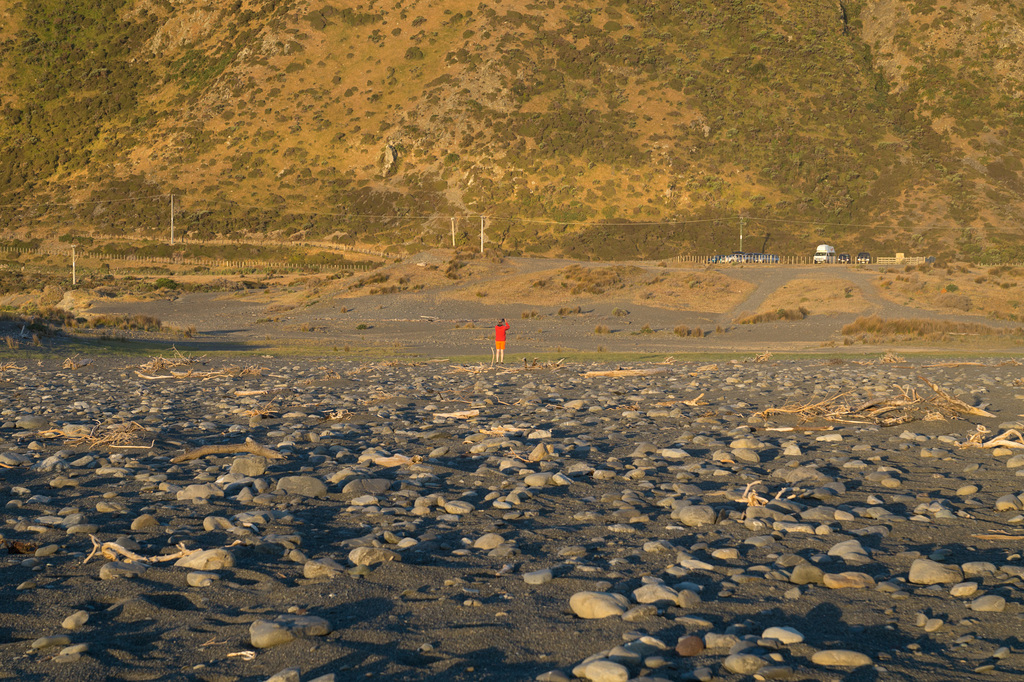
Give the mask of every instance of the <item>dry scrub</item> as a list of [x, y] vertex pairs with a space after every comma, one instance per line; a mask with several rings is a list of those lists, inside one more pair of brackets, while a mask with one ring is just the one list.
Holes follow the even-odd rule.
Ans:
[[780, 309], [773, 311], [746, 315], [736, 319], [735, 322], [739, 324], [754, 324], [778, 321], [798, 321], [804, 319], [811, 314], [807, 308], [802, 306], [795, 309]]
[[1024, 319], [1024, 292], [1018, 286], [1024, 269], [1007, 266], [999, 266], [986, 269], [961, 267], [937, 267], [928, 265], [907, 268], [901, 272], [886, 272], [879, 276], [878, 287], [882, 296], [896, 303], [932, 310], [987, 315], [996, 319], [1017, 320]]
[[474, 300], [480, 284], [479, 276], [495, 277], [486, 284], [496, 303], [557, 306], [577, 305], [579, 301], [604, 301], [618, 305], [615, 315], [628, 315], [622, 304], [649, 306], [669, 310], [721, 313], [735, 307], [754, 290], [753, 284], [715, 272], [676, 269], [656, 270], [634, 266], [595, 266], [573, 265], [568, 267], [521, 274], [511, 272], [505, 266], [496, 271], [486, 270], [475, 273], [476, 279], [464, 277], [456, 283], [447, 283], [452, 289], [441, 294], [459, 300]]
[[772, 292], [759, 308], [757, 312], [768, 312], [781, 309], [807, 308], [832, 313], [864, 313], [870, 306], [860, 288], [848, 280], [839, 278], [830, 278], [824, 275], [817, 278], [801, 278], [791, 280]]
[[995, 337], [1009, 337], [1019, 340], [1023, 337], [1020, 328], [1003, 328], [972, 322], [956, 322], [944, 320], [916, 319], [885, 319], [877, 315], [859, 317], [853, 322], [843, 327], [841, 333], [845, 336], [859, 336], [863, 341], [876, 343], [889, 340], [907, 339], [948, 340], [952, 337], [976, 336]]

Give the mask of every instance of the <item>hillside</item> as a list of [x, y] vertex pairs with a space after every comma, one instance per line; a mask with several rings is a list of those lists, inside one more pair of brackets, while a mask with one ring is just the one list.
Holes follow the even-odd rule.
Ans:
[[836, 0], [535, 2], [517, 0], [335, 4], [297, 0], [236, 0], [232, 5], [188, 0], [0, 1], [0, 221], [7, 240], [165, 235], [172, 193], [179, 231], [193, 237], [264, 235], [278, 239], [308, 238], [410, 251], [450, 243], [453, 220], [461, 244], [477, 244], [482, 214], [490, 247], [514, 254], [555, 254], [580, 258], [658, 258], [684, 251], [703, 253], [736, 250], [741, 223], [747, 248], [801, 255], [819, 241], [832, 241], [842, 250], [925, 252], [987, 261], [1022, 257], [1024, 111], [1024, 8], [1010, 0]]

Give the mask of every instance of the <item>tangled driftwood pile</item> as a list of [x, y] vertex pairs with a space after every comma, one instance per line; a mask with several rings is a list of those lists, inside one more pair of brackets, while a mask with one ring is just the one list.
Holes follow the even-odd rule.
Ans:
[[46, 430], [39, 433], [40, 437], [49, 439], [62, 437], [66, 439], [66, 445], [72, 447], [86, 446], [91, 447], [130, 448], [150, 448], [154, 444], [146, 445], [132, 445], [133, 442], [137, 442], [141, 436], [151, 434], [150, 430], [136, 422], [129, 421], [122, 423], [111, 423], [97, 424], [90, 429], [86, 426], [70, 425], [62, 429]]
[[983, 417], [995, 417], [990, 412], [971, 406], [952, 396], [930, 381], [920, 376], [918, 378], [930, 387], [934, 395], [926, 399], [914, 388], [909, 386], [894, 386], [900, 392], [897, 396], [876, 398], [856, 403], [849, 403], [848, 393], [841, 393], [817, 402], [769, 408], [756, 414], [764, 419], [780, 415], [796, 415], [802, 423], [817, 419], [841, 423], [860, 424], [874, 424], [882, 426], [892, 426], [917, 421], [933, 421], [963, 418], [967, 415]]

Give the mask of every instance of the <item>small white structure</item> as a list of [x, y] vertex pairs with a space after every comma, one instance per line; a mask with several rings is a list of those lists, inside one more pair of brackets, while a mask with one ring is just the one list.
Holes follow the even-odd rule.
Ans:
[[835, 249], [830, 245], [822, 244], [817, 246], [817, 248], [813, 258], [813, 263], [834, 263], [836, 259]]

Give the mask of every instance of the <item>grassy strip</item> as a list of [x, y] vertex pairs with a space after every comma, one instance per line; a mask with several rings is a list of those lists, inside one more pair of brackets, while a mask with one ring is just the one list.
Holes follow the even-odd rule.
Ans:
[[807, 308], [802, 306], [795, 309], [779, 309], [775, 311], [745, 315], [736, 319], [735, 322], [739, 324], [754, 324], [777, 321], [798, 321], [804, 319], [811, 314]]
[[[115, 314], [105, 314], [86, 317], [78, 317], [66, 310], [53, 307], [45, 307], [32, 312], [0, 311], [0, 322], [12, 322], [17, 325], [23, 325], [31, 331], [45, 333], [54, 333], [54, 327], [62, 327], [68, 329], [99, 329], [103, 328], [130, 331], [165, 332], [177, 332], [181, 330], [164, 325], [161, 320], [153, 316], [138, 314], [133, 315]], [[196, 334], [194, 326], [183, 332], [187, 337]]]
[[949, 336], [1021, 337], [1023, 332], [1020, 328], [996, 327], [974, 322], [956, 322], [945, 320], [919, 319], [885, 319], [877, 315], [859, 317], [853, 322], [844, 326], [840, 332], [845, 336], [862, 335], [880, 337], [912, 337], [944, 341]]

